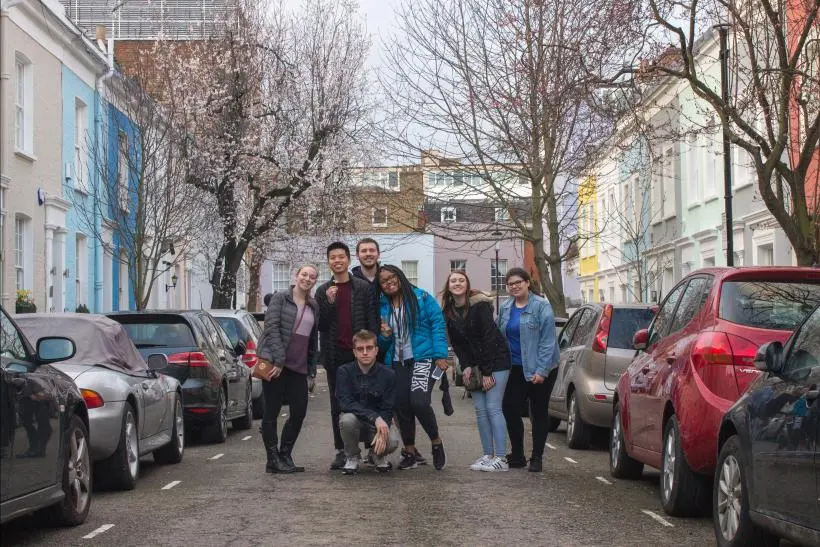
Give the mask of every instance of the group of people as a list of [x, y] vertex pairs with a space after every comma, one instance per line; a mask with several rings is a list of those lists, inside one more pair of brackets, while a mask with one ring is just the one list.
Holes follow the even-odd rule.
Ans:
[[[541, 472], [548, 431], [548, 406], [559, 358], [552, 309], [547, 300], [531, 291], [531, 276], [522, 268], [512, 268], [505, 274], [509, 297], [494, 316], [491, 300], [483, 293], [472, 289], [466, 271], [451, 271], [441, 292], [441, 305], [432, 294], [413, 285], [399, 267], [380, 263], [379, 242], [367, 237], [358, 242], [355, 253], [361, 265], [350, 271], [351, 251], [343, 242], [335, 242], [327, 247], [327, 260], [332, 277], [313, 292], [319, 271], [313, 264], [300, 266], [291, 290], [274, 293], [268, 302], [263, 333], [257, 352], [260, 362], [269, 365], [269, 379], [263, 383], [265, 405], [262, 424], [262, 435], [267, 457], [266, 471], [273, 473], [291, 473], [305, 470], [293, 462], [292, 452], [306, 414], [308, 397], [308, 378], [315, 376], [317, 363], [321, 363], [327, 374], [335, 455], [330, 467], [354, 475], [365, 462], [384, 472], [392, 468], [386, 457], [402, 446], [399, 470], [413, 469], [428, 462], [416, 448], [416, 421], [431, 440], [433, 466], [439, 471], [446, 467], [446, 456], [432, 404], [432, 392], [437, 381], [441, 381], [445, 413], [453, 413], [447, 384], [448, 346], [452, 347], [462, 366], [465, 382], [474, 386], [472, 394], [483, 453], [470, 469], [490, 472], [527, 467], [533, 472]], [[528, 462], [524, 454], [524, 409], [528, 407], [532, 426], [532, 448]], [[291, 409], [279, 437], [277, 419], [285, 398]], [[369, 449], [363, 463], [361, 454], [362, 443]], [[512, 447], [507, 454], [507, 435]]]

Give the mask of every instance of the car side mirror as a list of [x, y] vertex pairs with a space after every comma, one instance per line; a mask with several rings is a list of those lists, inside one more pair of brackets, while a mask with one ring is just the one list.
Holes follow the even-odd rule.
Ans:
[[234, 347], [233, 349], [236, 356], [243, 356], [246, 351], [246, 346], [243, 342], [239, 341]]
[[36, 345], [37, 357], [38, 362], [43, 363], [51, 363], [65, 360], [74, 356], [76, 352], [76, 347], [74, 343], [71, 339], [63, 337], [43, 337], [38, 340]]
[[649, 329], [641, 329], [636, 332], [633, 337], [632, 345], [633, 349], [640, 351], [644, 350], [647, 348], [649, 340]]
[[150, 370], [161, 371], [167, 368], [169, 363], [166, 355], [161, 353], [155, 353], [157, 354], [152, 354], [147, 357], [146, 361]]
[[762, 344], [756, 353], [754, 360], [754, 364], [757, 369], [764, 372], [769, 372], [778, 373], [782, 370], [783, 352], [783, 344], [778, 341]]

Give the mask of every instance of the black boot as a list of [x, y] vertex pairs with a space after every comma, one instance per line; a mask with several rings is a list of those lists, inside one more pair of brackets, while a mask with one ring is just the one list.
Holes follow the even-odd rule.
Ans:
[[292, 473], [296, 471], [292, 465], [288, 465], [281, 460], [279, 452], [277, 448], [277, 438], [276, 423], [267, 423], [263, 422], [262, 427], [262, 435], [267, 455], [266, 472], [271, 473]]
[[304, 466], [297, 466], [293, 461], [291, 454], [292, 454], [293, 444], [291, 443], [284, 443], [284, 441], [280, 447], [279, 454], [279, 458], [282, 463], [286, 466], [292, 467], [294, 470], [294, 472], [304, 472], [305, 470]]

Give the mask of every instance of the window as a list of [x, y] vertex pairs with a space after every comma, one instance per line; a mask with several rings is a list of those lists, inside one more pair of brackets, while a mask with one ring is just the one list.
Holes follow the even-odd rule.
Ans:
[[634, 335], [638, 330], [646, 328], [652, 320], [653, 314], [651, 310], [647, 308], [614, 308], [612, 312], [612, 317], [610, 321], [610, 329], [608, 334], [607, 345], [610, 348], [625, 349], [632, 349], [632, 340]]
[[[2, 322], [0, 325], [0, 334], [2, 337], [0, 345], [0, 353], [4, 357], [9, 357], [21, 360], [26, 360], [30, 357], [27, 354], [26, 349], [20, 334], [6, 315], [4, 311], [0, 311], [0, 319]], [[4, 412], [8, 412], [6, 409]]]
[[502, 259], [497, 261], [493, 260], [491, 262], [491, 289], [501, 295], [506, 294], [506, 279], [505, 279], [508, 267], [507, 266], [507, 259]]
[[449, 206], [447, 207], [442, 207], [441, 212], [441, 222], [456, 222], [456, 211], [455, 207]]
[[399, 190], [400, 186], [399, 175], [398, 171], [379, 171], [375, 172], [371, 171], [363, 172], [359, 175], [360, 184], [363, 186], [379, 187], [388, 190]]
[[128, 161], [128, 139], [124, 132], [119, 132], [118, 155], [117, 194], [117, 199], [119, 206], [122, 211], [128, 211], [128, 184], [129, 186], [128, 175], [129, 170]]
[[705, 268], [709, 268], [714, 267], [716, 263], [715, 261], [715, 257], [714, 256], [710, 256], [708, 257], [704, 257], [703, 260], [703, 267]]
[[623, 284], [620, 286], [621, 298], [620, 302], [623, 303], [627, 303], [628, 301], [628, 294], [627, 285]]
[[585, 310], [581, 309], [573, 314], [573, 315], [565, 326], [561, 333], [559, 340], [559, 348], [563, 349], [568, 347], [573, 335], [574, 331], [578, 324], [582, 315]]
[[663, 187], [663, 217], [668, 218], [676, 214], [676, 202], [675, 198], [676, 180], [676, 171], [672, 147], [665, 152], [663, 159], [662, 171]]
[[397, 171], [390, 171], [388, 174], [388, 182], [387, 186], [391, 189], [399, 189], [399, 175]]
[[656, 316], [651, 328], [650, 346], [656, 342], [666, 334], [673, 321], [673, 315], [678, 302], [684, 289], [685, 285], [680, 285], [671, 292], [667, 297]]
[[790, 379], [797, 380], [801, 380], [806, 378], [812, 368], [817, 367], [820, 362], [820, 338], [816, 335], [820, 327], [820, 312], [815, 311], [809, 319], [803, 324], [791, 349], [785, 363], [784, 370], [785, 375]]
[[455, 260], [450, 260], [450, 272], [458, 270], [466, 271], [466, 267], [467, 261], [463, 259], [457, 259]]
[[372, 208], [372, 225], [375, 227], [387, 227], [387, 208]]
[[592, 303], [594, 302], [593, 289], [588, 289], [587, 298], [588, 298], [587, 301], [588, 303]]
[[686, 174], [688, 190], [688, 194], [687, 201], [689, 206], [694, 205], [701, 201], [700, 190], [701, 183], [700, 179], [699, 166], [700, 160], [698, 152], [698, 139], [696, 134], [688, 136], [688, 145], [686, 153], [687, 157], [687, 174]]
[[763, 329], [793, 331], [803, 320], [820, 302], [820, 284], [765, 281], [729, 281], [722, 285], [719, 315], [722, 319], [743, 325]]
[[119, 258], [119, 305], [118, 310], [127, 310], [129, 307], [129, 298], [130, 288], [129, 286], [128, 257], [125, 251], [121, 251]]
[[30, 230], [30, 226], [31, 222], [28, 218], [18, 214], [15, 218], [14, 245], [14, 263], [16, 274], [16, 289], [20, 290], [31, 289], [31, 280], [33, 265], [32, 244]]
[[703, 198], [707, 200], [717, 196], [717, 188], [722, 186], [723, 181], [722, 160], [722, 154], [718, 146], [719, 135], [707, 135], [702, 135], [703, 149], [703, 167], [702, 171], [703, 189]]
[[604, 302], [605, 300], [605, 293], [604, 289], [599, 289], [599, 302]]
[[417, 286], [418, 284], [418, 261], [406, 261], [402, 260], [401, 263], [401, 268], [408, 280], [412, 285]]
[[494, 217], [496, 222], [507, 221], [510, 219], [509, 211], [503, 207], [496, 207]]
[[290, 286], [290, 270], [289, 263], [278, 261], [272, 263], [272, 291], [275, 292], [288, 290]]
[[675, 315], [675, 319], [670, 332], [676, 332], [684, 328], [697, 314], [701, 309], [708, 295], [708, 291], [711, 287], [711, 280], [703, 277], [696, 277], [689, 282], [681, 300]]
[[14, 124], [15, 148], [21, 152], [33, 153], [33, 109], [34, 105], [33, 94], [33, 87], [32, 66], [30, 61], [18, 53], [16, 57], [15, 70], [16, 87], [15, 92], [15, 111]]
[[615, 289], [614, 285], [610, 285], [612, 286], [609, 286], [609, 302], [615, 303]]
[[583, 345], [589, 342], [589, 340], [594, 331], [598, 316], [596, 312], [588, 308], [584, 310], [584, 311], [575, 330], [572, 340], [570, 344], [571, 347]]
[[87, 127], [87, 105], [78, 98], [75, 101], [75, 123], [74, 146], [74, 188], [88, 193], [88, 185], [87, 164], [83, 150], [86, 149]]
[[652, 207], [651, 205], [652, 217], [652, 222], [655, 223], [662, 221], [663, 211], [663, 193], [664, 189], [663, 170], [663, 156], [655, 158], [652, 172], [651, 193]]
[[88, 259], [87, 238], [85, 235], [77, 233], [75, 243], [75, 293], [77, 306], [87, 304], [86, 284]]
[[773, 243], [767, 243], [769, 244], [758, 245], [756, 249], [757, 254], [757, 258], [756, 265], [761, 266], [770, 266], [774, 264], [774, 258]]

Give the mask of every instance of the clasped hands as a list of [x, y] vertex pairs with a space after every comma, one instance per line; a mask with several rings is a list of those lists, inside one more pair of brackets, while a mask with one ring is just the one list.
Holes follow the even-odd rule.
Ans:
[[[482, 391], [488, 391], [494, 387], [496, 383], [495, 378], [491, 375], [486, 375], [482, 377]], [[468, 382], [472, 375], [473, 371], [471, 367], [468, 367], [463, 370], [463, 377], [465, 382]]]
[[389, 425], [383, 418], [378, 417], [375, 422], [376, 432], [371, 447], [372, 452], [376, 455], [380, 456], [384, 454], [388, 446], [389, 430]]

